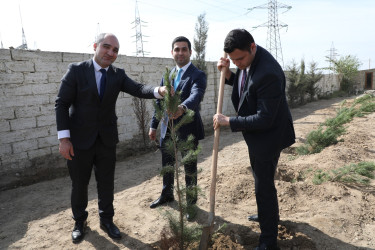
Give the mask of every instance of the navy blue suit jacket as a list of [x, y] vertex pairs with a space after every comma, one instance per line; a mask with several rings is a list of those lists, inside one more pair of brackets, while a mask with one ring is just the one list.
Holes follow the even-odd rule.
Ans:
[[[186, 139], [191, 133], [198, 140], [203, 139], [205, 135], [203, 123], [200, 114], [200, 104], [203, 99], [207, 85], [206, 80], [206, 76], [204, 72], [198, 69], [192, 64], [191, 64], [184, 73], [176, 90], [177, 91], [181, 91], [181, 104], [184, 104], [187, 108], [192, 110], [195, 112], [194, 119], [191, 123], [181, 126], [178, 131], [178, 135], [180, 139]], [[154, 115], [151, 121], [151, 128], [157, 129], [159, 122]], [[178, 123], [183, 116], [178, 118], [173, 122]], [[170, 72], [172, 73], [176, 70], [175, 68]], [[163, 78], [160, 85], [163, 86]], [[156, 100], [157, 104], [159, 104], [160, 100]]]
[[242, 131], [245, 140], [248, 146], [250, 155], [262, 157], [270, 157], [276, 155], [283, 149], [291, 145], [295, 142], [295, 135], [292, 118], [287, 102], [285, 92], [286, 82], [284, 72], [279, 64], [268, 51], [258, 45], [257, 46], [255, 57], [251, 65], [246, 81], [243, 94], [240, 100], [238, 92], [238, 79], [240, 72], [238, 69], [236, 74], [232, 73], [230, 79], [225, 83], [233, 86], [232, 99], [233, 104], [238, 116], [230, 118], [230, 126], [232, 131]]
[[126, 75], [124, 70], [111, 65], [107, 72], [107, 82], [103, 100], [100, 102], [95, 76], [94, 68], [92, 59], [78, 63], [70, 64], [68, 69], [61, 81], [61, 85], [56, 99], [55, 106], [57, 126], [57, 131], [66, 130], [70, 130], [71, 141], [74, 147], [80, 149], [87, 149], [93, 145], [99, 135], [105, 146], [115, 146], [118, 142], [117, 118], [115, 108], [118, 95], [122, 91], [138, 97], [151, 99], [154, 98], [154, 87], [135, 82]]

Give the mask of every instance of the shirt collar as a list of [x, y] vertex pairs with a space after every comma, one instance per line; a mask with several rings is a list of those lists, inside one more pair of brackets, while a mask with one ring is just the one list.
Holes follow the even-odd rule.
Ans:
[[[183, 71], [183, 73], [186, 72], [187, 68], [190, 66], [191, 62], [190, 60], [185, 66], [181, 67], [181, 68]], [[176, 71], [178, 71], [180, 69], [176, 64]]]
[[[93, 59], [92, 58], [93, 62], [93, 63], [95, 71], [100, 71], [101, 68], [102, 70], [102, 67]], [[106, 72], [108, 70], [109, 66], [105, 68]]]

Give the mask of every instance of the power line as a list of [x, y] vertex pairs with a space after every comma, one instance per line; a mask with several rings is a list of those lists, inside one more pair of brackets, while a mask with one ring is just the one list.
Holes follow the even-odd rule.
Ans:
[[248, 9], [248, 13], [254, 9], [268, 9], [268, 21], [260, 25], [253, 27], [255, 29], [259, 27], [268, 27], [267, 34], [267, 40], [266, 45], [268, 50], [284, 68], [284, 64], [281, 44], [279, 30], [284, 27], [288, 27], [288, 25], [278, 21], [278, 8], [284, 8], [288, 9], [285, 12], [291, 9], [293, 7], [277, 2], [277, 0], [269, 0], [267, 4], [262, 5]]

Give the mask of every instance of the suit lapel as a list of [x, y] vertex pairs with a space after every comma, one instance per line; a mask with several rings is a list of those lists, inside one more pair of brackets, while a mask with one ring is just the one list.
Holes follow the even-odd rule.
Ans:
[[193, 64], [190, 64], [190, 65], [185, 72], [184, 72], [179, 84], [176, 90], [181, 90], [186, 83], [190, 78], [191, 75], [194, 68], [193, 69]]
[[246, 95], [248, 94], [251, 81], [251, 78], [254, 71], [254, 67], [250, 67], [250, 69], [246, 79], [245, 78], [245, 83], [243, 93], [239, 101], [238, 110], [240, 109], [241, 105], [242, 105]]
[[[236, 73], [233, 85], [232, 100], [234, 107], [238, 108], [239, 107], [238, 103], [239, 105], [240, 98], [238, 88], [238, 81], [240, 73], [240, 71], [238, 68]], [[236, 111], [238, 111], [237, 109]]]
[[[249, 73], [246, 80], [244, 88], [244, 91], [239, 102], [238, 109], [239, 110], [242, 105], [246, 95], [248, 94], [250, 86], [252, 83], [252, 77], [255, 71], [255, 69], [258, 63], [261, 56], [262, 50], [262, 48], [261, 47], [257, 45], [257, 48], [255, 56], [253, 61], [250, 67]], [[238, 79], [237, 77], [237, 81], [238, 83]]]
[[175, 67], [173, 68], [172, 68], [171, 72], [170, 70], [169, 80], [170, 84], [172, 81], [172, 77], [173, 75], [176, 71], [176, 67]]
[[96, 94], [96, 96], [99, 102], [100, 99], [98, 91], [98, 88], [96, 83], [95, 72], [94, 66], [92, 60], [92, 59], [88, 61], [88, 67], [85, 68], [85, 75], [87, 80], [88, 78], [88, 83], [90, 87]]
[[[106, 84], [104, 95], [102, 101], [101, 101], [102, 103], [105, 102], [106, 98], [106, 96], [111, 95], [112, 95], [114, 87], [114, 83], [115, 75], [117, 71], [117, 68], [112, 65], [110, 65], [107, 71], [107, 75]], [[99, 98], [99, 95], [98, 96]]]

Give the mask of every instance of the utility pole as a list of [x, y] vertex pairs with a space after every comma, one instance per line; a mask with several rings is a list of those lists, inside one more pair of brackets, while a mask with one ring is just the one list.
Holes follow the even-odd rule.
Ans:
[[145, 52], [143, 46], [143, 42], [147, 42], [145, 41], [143, 41], [143, 37], [148, 37], [144, 35], [142, 35], [142, 27], [146, 27], [141, 23], [147, 23], [140, 19], [137, 0], [136, 0], [135, 9], [135, 21], [131, 23], [135, 25], [133, 28], [136, 30], [136, 36], [135, 34], [136, 39], [135, 44], [136, 42], [136, 53], [135, 53], [137, 57], [140, 56], [144, 57], [148, 52]]
[[266, 46], [269, 51], [280, 64], [284, 67], [282, 48], [280, 38], [279, 30], [284, 27], [288, 27], [288, 25], [278, 21], [278, 8], [284, 8], [288, 9], [285, 12], [291, 9], [293, 7], [277, 2], [277, 0], [269, 0], [267, 4], [262, 5], [248, 9], [248, 13], [254, 9], [268, 9], [268, 21], [260, 25], [252, 27], [255, 29], [259, 27], [268, 27], [267, 34], [267, 39]]
[[15, 49], [25, 49], [27, 50], [28, 48], [26, 39], [23, 26], [21, 11], [20, 8], [20, 4], [19, 7], [19, 12], [21, 21], [22, 33], [22, 44]]

